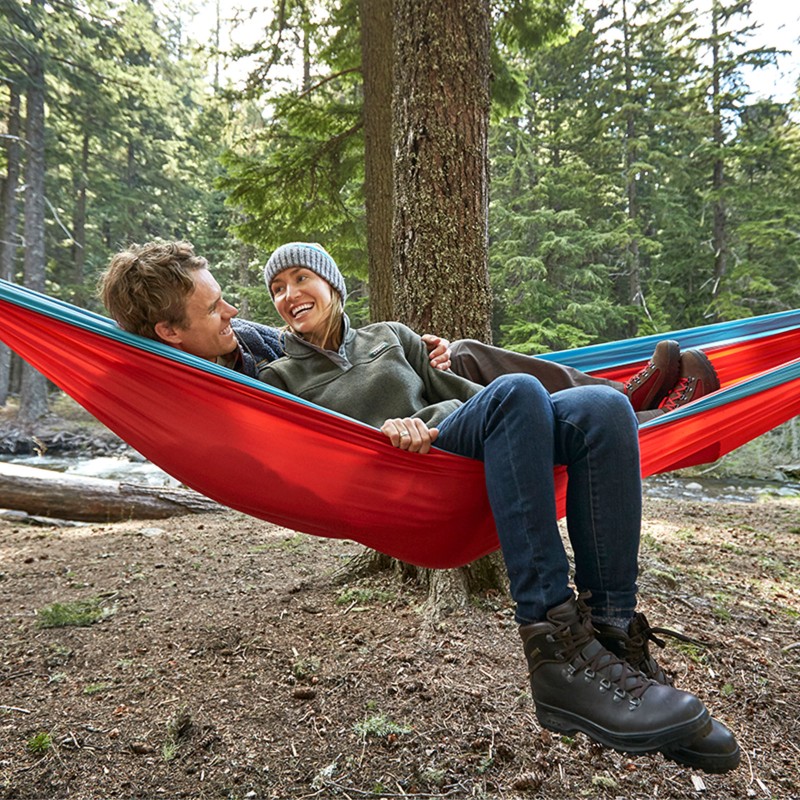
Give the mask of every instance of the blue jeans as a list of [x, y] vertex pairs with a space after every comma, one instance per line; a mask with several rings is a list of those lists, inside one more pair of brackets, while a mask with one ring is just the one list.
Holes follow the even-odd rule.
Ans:
[[557, 524], [553, 468], [559, 464], [567, 465], [567, 526], [575, 563], [575, 586], [580, 591], [591, 591], [590, 604], [595, 615], [628, 618], [635, 611], [641, 514], [641, 485], [637, 423], [627, 396], [606, 386], [580, 386], [550, 395], [535, 378], [517, 373], [499, 378], [441, 422], [436, 447], [484, 461], [487, 489], [520, 625], [544, 619], [548, 610], [570, 598], [569, 565]]

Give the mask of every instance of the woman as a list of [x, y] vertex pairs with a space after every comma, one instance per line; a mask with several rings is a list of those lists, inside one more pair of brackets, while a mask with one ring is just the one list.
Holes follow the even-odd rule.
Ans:
[[[731, 734], [710, 719], [707, 711], [696, 697], [644, 676], [601, 644], [592, 625], [604, 630], [615, 647], [632, 645], [627, 633], [631, 621], [641, 627], [645, 618], [635, 613], [641, 502], [637, 424], [626, 396], [605, 386], [579, 387], [550, 396], [535, 378], [518, 374], [502, 377], [484, 389], [457, 376], [429, 368], [427, 350], [415, 333], [398, 322], [380, 323], [353, 330], [344, 312], [345, 282], [332, 257], [317, 243], [289, 243], [274, 252], [264, 268], [265, 279], [277, 311], [288, 326], [283, 338], [286, 357], [264, 367], [258, 376], [267, 383], [381, 429], [395, 447], [423, 454], [432, 446], [484, 461], [488, 496], [494, 516], [528, 664], [537, 715], [542, 725], [561, 732], [583, 731], [605, 745], [627, 752], [663, 751], [670, 756], [702, 767], [715, 762], [720, 749], [719, 733]], [[557, 526], [553, 469], [558, 463], [568, 466], [567, 525], [575, 561], [576, 598], [569, 581], [569, 563]], [[648, 658], [645, 636], [640, 656]]]

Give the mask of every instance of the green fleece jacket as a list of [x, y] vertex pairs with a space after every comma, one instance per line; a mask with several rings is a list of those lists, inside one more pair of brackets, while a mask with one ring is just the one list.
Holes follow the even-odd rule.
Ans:
[[322, 350], [291, 333], [284, 334], [285, 357], [259, 367], [257, 377], [264, 382], [322, 406], [379, 428], [389, 418], [419, 417], [430, 427], [435, 427], [464, 402], [484, 388], [452, 373], [434, 369], [430, 366], [426, 346], [414, 331], [397, 322], [379, 323], [352, 330], [345, 315], [345, 331], [343, 343], [338, 352]]

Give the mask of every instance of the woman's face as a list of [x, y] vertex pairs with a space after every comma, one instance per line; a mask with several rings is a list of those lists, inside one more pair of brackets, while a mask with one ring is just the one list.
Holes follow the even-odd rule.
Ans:
[[331, 306], [333, 289], [327, 281], [314, 272], [304, 267], [291, 267], [277, 274], [269, 286], [276, 310], [289, 327], [309, 341], [320, 344], [318, 340], [324, 337]]

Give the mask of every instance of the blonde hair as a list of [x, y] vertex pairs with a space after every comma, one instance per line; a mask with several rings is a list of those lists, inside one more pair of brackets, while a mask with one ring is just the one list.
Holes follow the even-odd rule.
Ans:
[[99, 280], [98, 294], [113, 319], [125, 330], [158, 341], [154, 326], [159, 322], [166, 322], [176, 327], [187, 327], [186, 301], [195, 288], [193, 272], [208, 267], [207, 260], [196, 255], [190, 243], [180, 242], [152, 242], [141, 245], [135, 244], [114, 256]]
[[[335, 291], [332, 294], [328, 317], [322, 341], [322, 346], [335, 351], [338, 350], [342, 342], [342, 326], [344, 313], [341, 295]], [[330, 341], [330, 347], [327, 346]]]

